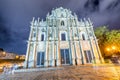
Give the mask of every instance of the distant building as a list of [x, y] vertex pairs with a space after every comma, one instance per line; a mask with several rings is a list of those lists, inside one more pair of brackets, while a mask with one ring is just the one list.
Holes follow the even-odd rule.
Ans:
[[21, 59], [25, 59], [25, 55], [20, 55], [13, 53], [4, 52], [4, 56], [0, 57], [0, 59], [18, 59], [16, 58]]
[[16, 55], [17, 54], [11, 53], [9, 53], [5, 52], [5, 56], [1, 57], [0, 58], [1, 59], [15, 59]]
[[19, 55], [19, 59], [21, 59], [25, 60], [25, 57], [27, 56], [23, 55]]
[[41, 22], [38, 17], [38, 20], [34, 20], [34, 17], [33, 20], [31, 23], [30, 35], [29, 37], [26, 55], [25, 67], [43, 67], [54, 66], [73, 65], [89, 64], [96, 63], [96, 64], [104, 62], [99, 49], [97, 40], [94, 33], [92, 22], [91, 23], [90, 19], [85, 20], [87, 19], [82, 20], [82, 19], [79, 21], [77, 16], [74, 12], [74, 15], [71, 14], [73, 13], [69, 10], [61, 7], [51, 11], [51, 14], [48, 13], [46, 17], [46, 21], [41, 20]]
[[0, 57], [4, 56], [5, 53], [4, 52], [3, 48], [0, 48]]

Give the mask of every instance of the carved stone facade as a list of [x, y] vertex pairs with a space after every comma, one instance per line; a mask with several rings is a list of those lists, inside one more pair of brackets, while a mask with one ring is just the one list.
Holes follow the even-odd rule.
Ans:
[[51, 11], [51, 14], [48, 13], [46, 17], [46, 21], [40, 20], [35, 20], [34, 17], [31, 23], [31, 28], [28, 43], [26, 55], [25, 67], [29, 68], [32, 67], [44, 67], [53, 66], [72, 65], [91, 64], [96, 63], [96, 64], [105, 62], [103, 60], [99, 49], [97, 40], [94, 33], [93, 28], [92, 21], [91, 23], [90, 19], [85, 20], [87, 19], [82, 20], [82, 19], [79, 21], [77, 16], [74, 12], [74, 16], [70, 10], [60, 7]]

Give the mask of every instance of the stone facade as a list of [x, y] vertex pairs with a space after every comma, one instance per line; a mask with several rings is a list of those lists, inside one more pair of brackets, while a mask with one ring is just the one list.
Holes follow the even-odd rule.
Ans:
[[38, 20], [33, 19], [31, 23], [31, 27], [27, 48], [26, 56], [25, 67], [29, 68], [32, 67], [43, 67], [54, 66], [73, 65], [90, 64], [97, 63], [102, 63], [104, 62], [101, 55], [98, 45], [98, 43], [93, 30], [93, 26], [91, 21], [89, 20], [91, 19], [84, 19], [79, 21], [77, 16], [74, 12], [74, 16], [70, 10], [60, 7], [51, 11], [51, 14], [48, 13], [46, 17], [46, 21], [40, 20], [38, 17]]

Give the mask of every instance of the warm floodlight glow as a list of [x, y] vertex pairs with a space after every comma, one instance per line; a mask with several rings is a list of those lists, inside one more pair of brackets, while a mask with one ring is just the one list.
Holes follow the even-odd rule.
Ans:
[[108, 51], [110, 51], [110, 48], [105, 49]]
[[16, 56], [16, 59], [20, 58], [18, 57], [20, 56]]
[[7, 54], [5, 53], [7, 52], [3, 52], [3, 55]]
[[112, 46], [112, 49], [115, 50], [117, 48], [114, 46]]

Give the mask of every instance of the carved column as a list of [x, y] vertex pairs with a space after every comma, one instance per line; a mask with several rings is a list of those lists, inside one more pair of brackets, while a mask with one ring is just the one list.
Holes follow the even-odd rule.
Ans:
[[93, 35], [93, 37], [94, 41], [92, 41], [96, 44], [92, 46], [95, 46], [95, 48], [97, 52], [98, 57], [96, 63], [104, 63], [104, 60], [102, 59], [101, 52], [100, 52], [98, 44], [96, 39], [92, 25], [91, 23], [91, 28]]
[[81, 42], [79, 33], [78, 29], [79, 31], [78, 24], [76, 21], [77, 21], [75, 18], [76, 22], [75, 20], [76, 23], [76, 27], [78, 39], [79, 47], [81, 57], [80, 60], [81, 58], [81, 63], [84, 64], [84, 60], [83, 51], [81, 44], [80, 40]]
[[25, 61], [25, 67], [28, 68], [29, 62], [30, 49], [31, 45], [30, 46], [31, 42], [33, 33], [34, 19], [34, 17], [31, 23], [30, 29], [30, 33], [28, 42], [26, 54], [26, 61], [25, 59], [26, 63]]
[[90, 28], [90, 26], [88, 22], [87, 24], [87, 20], [84, 19], [85, 21], [86, 32], [87, 32], [89, 44], [90, 46], [90, 50], [92, 57], [93, 63], [96, 63], [95, 52], [93, 46], [95, 45], [92, 45], [92, 42], [89, 34], [88, 27]]
[[[76, 52], [75, 48], [74, 35], [73, 31], [74, 29], [72, 25], [71, 27], [71, 46], [72, 52], [71, 50], [72, 56], [72, 64], [75, 65], [76, 65], [77, 61], [76, 63]], [[70, 23], [71, 23], [71, 22], [70, 21]]]
[[69, 22], [67, 17], [66, 21], [67, 19], [67, 32], [68, 40], [67, 40], [69, 44], [69, 54], [70, 60], [70, 64], [73, 64], [72, 59], [72, 53], [71, 46], [71, 42], [70, 33], [71, 35], [70, 31], [70, 27]]
[[45, 46], [45, 51], [44, 49], [45, 53], [45, 59], [44, 66], [47, 67], [48, 67], [48, 58], [49, 48], [48, 35], [48, 30], [49, 26], [46, 26], [46, 30], [45, 33], [46, 37], [44, 42]]
[[28, 41], [27, 49], [25, 61], [25, 68], [28, 68], [29, 60], [28, 62], [29, 58], [30, 46], [30, 41]]
[[55, 66], [55, 32], [54, 28], [55, 26], [53, 24], [52, 29], [52, 34], [51, 32], [52, 36], [51, 34], [52, 40], [52, 56], [53, 54], [52, 61], [52, 66]]
[[56, 28], [57, 30], [57, 44], [56, 42], [57, 50], [56, 48], [57, 53], [56, 51], [57, 55], [56, 54], [57, 57], [57, 66], [61, 66], [61, 62], [60, 51], [60, 36], [59, 29], [60, 25], [58, 24], [60, 24], [60, 20], [57, 25], [59, 26]]

